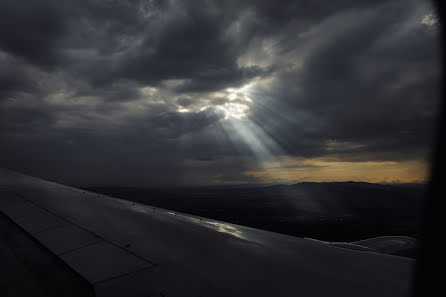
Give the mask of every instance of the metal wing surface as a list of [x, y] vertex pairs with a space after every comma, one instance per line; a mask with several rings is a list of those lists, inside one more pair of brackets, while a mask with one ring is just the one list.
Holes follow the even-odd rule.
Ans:
[[349, 250], [314, 241], [175, 212], [89, 192], [2, 169], [0, 173], [0, 211], [63, 263], [87, 282], [96, 296], [295, 296], [409, 296], [414, 260], [365, 251]]

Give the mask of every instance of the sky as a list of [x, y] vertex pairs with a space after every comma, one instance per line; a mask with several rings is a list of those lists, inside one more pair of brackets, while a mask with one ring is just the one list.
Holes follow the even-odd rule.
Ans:
[[399, 0], [391, 1], [346, 0], [332, 1], [148, 1], [86, 0], [49, 1], [1, 0], [0, 5], [0, 166], [70, 185], [163, 186], [222, 184], [357, 181], [383, 183], [428, 182], [431, 151], [439, 101], [441, 54], [438, 17], [430, 1]]

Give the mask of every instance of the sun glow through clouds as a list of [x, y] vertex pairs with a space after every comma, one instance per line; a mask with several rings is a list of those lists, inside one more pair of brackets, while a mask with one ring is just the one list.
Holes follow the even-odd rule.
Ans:
[[254, 103], [253, 101], [249, 96], [249, 92], [253, 84], [252, 83], [245, 85], [238, 89], [230, 88], [227, 89], [227, 98], [231, 101], [217, 107], [224, 111], [225, 115], [224, 120], [232, 119], [236, 119], [241, 120], [239, 119], [245, 118], [249, 108], [248, 104]]
[[250, 84], [244, 85], [244, 86], [238, 89], [236, 89], [230, 88], [226, 90], [229, 92], [228, 99], [231, 101], [237, 100], [244, 101], [252, 103], [253, 102], [251, 98], [249, 96], [249, 91], [251, 88], [252, 87], [252, 83]]
[[218, 108], [224, 111], [225, 115], [224, 119], [227, 120], [233, 118], [240, 120], [246, 116], [246, 112], [250, 109], [247, 105], [238, 103], [225, 103], [224, 105], [218, 106]]
[[430, 27], [433, 26], [438, 23], [438, 19], [435, 15], [431, 14], [428, 14], [424, 16], [421, 22], [423, 24]]

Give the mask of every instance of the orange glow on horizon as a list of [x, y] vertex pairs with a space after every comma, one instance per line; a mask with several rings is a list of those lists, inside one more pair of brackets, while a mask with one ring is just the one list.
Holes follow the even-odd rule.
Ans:
[[327, 182], [358, 181], [374, 183], [423, 183], [428, 181], [429, 175], [429, 167], [427, 162], [419, 160], [401, 161], [346, 161], [330, 160], [322, 158], [307, 159], [301, 158], [284, 158], [278, 162], [265, 162], [260, 170], [246, 170], [243, 175], [253, 177], [263, 183], [271, 183], [280, 182], [284, 183], [295, 182]]

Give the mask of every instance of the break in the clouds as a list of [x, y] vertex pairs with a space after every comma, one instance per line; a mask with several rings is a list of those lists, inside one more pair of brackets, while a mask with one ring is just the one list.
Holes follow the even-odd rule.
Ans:
[[357, 180], [380, 182], [409, 182], [426, 180], [430, 151], [439, 101], [440, 68], [439, 21], [429, 1], [121, 1], [117, 0], [55, 1], [5, 1], [0, 3], [0, 165], [9, 168], [72, 184], [160, 185]]

